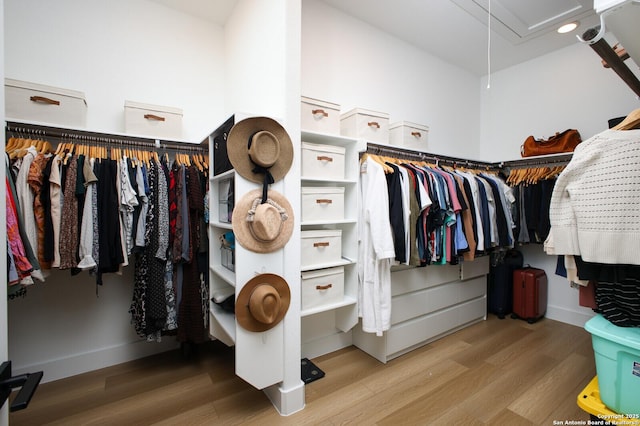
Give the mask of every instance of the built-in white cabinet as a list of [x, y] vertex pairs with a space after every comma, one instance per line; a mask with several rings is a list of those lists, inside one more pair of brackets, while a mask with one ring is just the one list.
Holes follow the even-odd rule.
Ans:
[[[245, 284], [255, 276], [264, 273], [283, 275], [284, 255], [282, 249], [269, 253], [256, 253], [243, 247], [233, 239], [234, 250], [224, 247], [221, 240], [232, 231], [231, 213], [236, 202], [245, 194], [260, 187], [257, 183], [249, 181], [233, 170], [215, 174], [215, 169], [209, 180], [209, 222], [208, 226], [210, 250], [209, 269], [209, 286], [211, 298], [215, 298], [217, 294], [230, 293], [234, 301]], [[280, 383], [284, 380], [284, 366], [285, 341], [283, 321], [265, 332], [257, 332], [246, 330], [239, 325], [231, 308], [227, 311], [210, 299], [209, 304], [209, 333], [211, 338], [219, 340], [229, 346], [234, 346], [236, 359], [235, 366], [237, 375], [258, 389], [264, 389]], [[226, 130], [224, 125], [213, 133], [209, 139], [210, 151], [210, 164], [215, 164], [214, 135], [218, 136]], [[274, 183], [271, 188], [282, 192], [282, 181]], [[235, 114], [235, 122], [248, 117]], [[256, 362], [256, 354], [260, 354], [260, 362]], [[297, 284], [289, 281], [290, 286]]]
[[[235, 267], [235, 251], [223, 245], [222, 240], [226, 233], [233, 232], [230, 220], [225, 222], [220, 210], [233, 203], [233, 199], [224, 196], [226, 188], [230, 187], [231, 182], [235, 183], [235, 170], [231, 170], [210, 177], [209, 222], [209, 239], [210, 243], [209, 276], [210, 293], [212, 298], [225, 294], [235, 293], [236, 276], [234, 271]], [[212, 337], [221, 341], [230, 347], [235, 344], [236, 328], [234, 313], [225, 310], [217, 304], [209, 300], [210, 310], [209, 332]], [[231, 254], [231, 262], [229, 262], [229, 254]]]
[[470, 261], [465, 261], [458, 265], [433, 265], [422, 268], [402, 268], [392, 272], [392, 291], [391, 328], [380, 336], [363, 332], [360, 327], [355, 327], [353, 335], [353, 344], [380, 361], [385, 363], [390, 360], [473, 323], [486, 319], [486, 276], [489, 271], [489, 255]]
[[[300, 174], [301, 184], [301, 215], [300, 226], [302, 238], [301, 286], [302, 356], [314, 357], [351, 345], [350, 332], [358, 321], [357, 298], [358, 279], [356, 266], [358, 254], [358, 186], [359, 154], [364, 148], [364, 143], [358, 139], [303, 130], [301, 136], [303, 149], [310, 148], [312, 159], [327, 164], [329, 170], [336, 163], [344, 163], [344, 173], [330, 171], [325, 174], [317, 173], [317, 168], [303, 161]], [[331, 259], [325, 262], [320, 259]]]

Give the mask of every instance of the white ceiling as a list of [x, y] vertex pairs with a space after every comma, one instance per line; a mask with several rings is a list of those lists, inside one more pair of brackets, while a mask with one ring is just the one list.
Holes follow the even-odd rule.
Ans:
[[[479, 76], [486, 75], [488, 70], [488, 36], [487, 19], [489, 6], [493, 17], [491, 21], [490, 68], [494, 72], [579, 42], [575, 36], [600, 23], [593, 9], [593, 0], [321, 0], [333, 7], [384, 31], [448, 62], [459, 66]], [[151, 0], [205, 19], [223, 26], [235, 6], [235, 0]], [[578, 19], [580, 26], [574, 33], [559, 34], [555, 31], [558, 25]]]

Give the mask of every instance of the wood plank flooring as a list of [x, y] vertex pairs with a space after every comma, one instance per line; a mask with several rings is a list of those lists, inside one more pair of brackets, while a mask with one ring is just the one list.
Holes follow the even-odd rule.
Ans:
[[490, 317], [486, 320], [383, 364], [353, 346], [312, 360], [327, 374], [324, 378], [306, 385], [306, 408], [286, 418], [278, 414], [264, 394], [235, 376], [233, 350], [218, 342], [209, 342], [201, 346], [193, 359], [185, 359], [178, 350], [40, 385], [28, 409], [10, 414], [10, 425], [269, 425], [335, 425], [340, 424], [395, 425], [552, 425], [554, 420], [588, 420], [590, 416], [576, 405], [577, 395], [596, 374], [590, 334], [581, 328], [546, 319], [532, 325], [522, 321]]

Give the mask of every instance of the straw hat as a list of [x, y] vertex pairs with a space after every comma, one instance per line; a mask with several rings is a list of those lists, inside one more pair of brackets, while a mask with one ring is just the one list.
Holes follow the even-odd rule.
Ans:
[[290, 305], [290, 289], [285, 279], [278, 275], [270, 273], [264, 273], [254, 277], [243, 286], [238, 295], [235, 306], [235, 313], [238, 324], [248, 331], [259, 332], [268, 330], [276, 326], [284, 317]]
[[292, 234], [294, 222], [293, 210], [287, 199], [280, 193], [271, 189], [267, 193], [267, 202], [262, 204], [262, 190], [258, 189], [246, 193], [235, 205], [232, 216], [232, 225], [235, 236], [235, 240], [248, 250], [259, 253], [268, 253], [277, 250], [285, 245]]
[[276, 121], [267, 117], [252, 117], [240, 121], [233, 126], [228, 136], [227, 145], [228, 157], [237, 173], [249, 180], [258, 183], [264, 183], [266, 169], [273, 177], [273, 183], [283, 178], [290, 169], [293, 158], [293, 147], [291, 139], [285, 129]]

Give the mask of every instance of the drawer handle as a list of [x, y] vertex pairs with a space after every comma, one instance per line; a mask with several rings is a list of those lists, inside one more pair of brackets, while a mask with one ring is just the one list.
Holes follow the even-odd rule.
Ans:
[[332, 202], [332, 200], [330, 199], [317, 199], [316, 202], [318, 204], [331, 204]]
[[313, 247], [327, 247], [331, 244], [328, 242], [317, 242], [313, 244]]
[[324, 156], [317, 156], [317, 160], [320, 161], [324, 161], [331, 162], [333, 161], [332, 157]]
[[328, 117], [328, 113], [326, 112], [322, 109], [315, 109], [311, 111], [313, 115], [321, 115], [325, 117]]
[[421, 137], [421, 133], [417, 131], [413, 131], [415, 132], [411, 132], [411, 135], [417, 138], [420, 138]]
[[60, 105], [60, 101], [59, 101], [45, 97], [39, 96], [31, 96], [30, 99], [31, 101], [53, 105]]
[[159, 121], [165, 121], [165, 117], [160, 116], [151, 114], [145, 114], [144, 117], [145, 119]]
[[331, 288], [332, 288], [332, 284], [329, 284], [325, 285], [318, 285], [316, 286], [316, 290], [327, 290]]
[[366, 124], [370, 127], [376, 127], [378, 130], [380, 127], [380, 126], [378, 122], [375, 122], [371, 121], [373, 122], [369, 122]]

